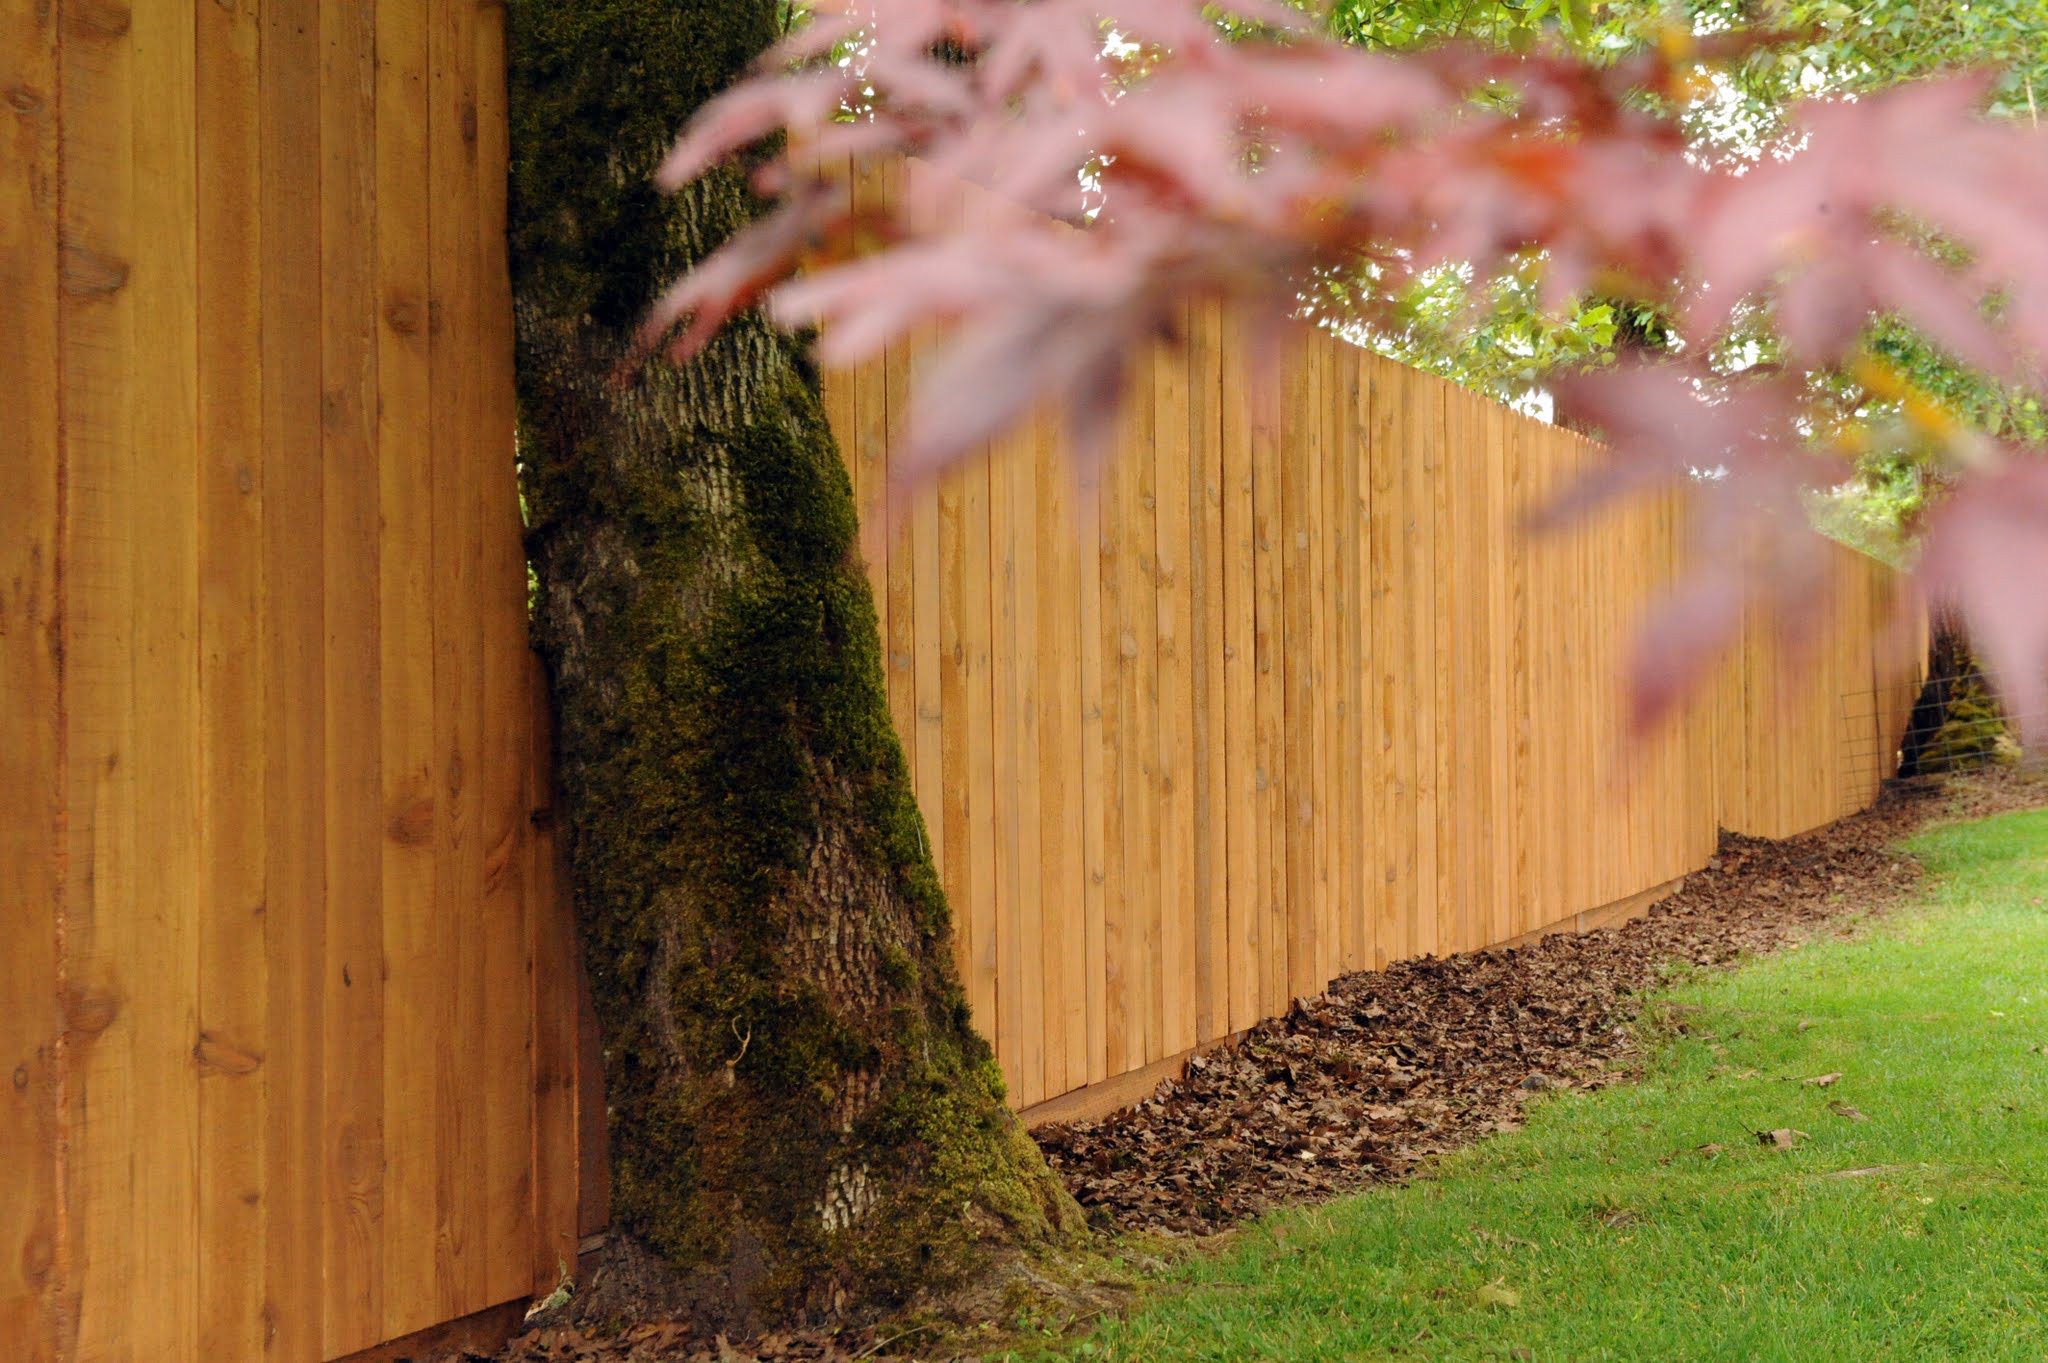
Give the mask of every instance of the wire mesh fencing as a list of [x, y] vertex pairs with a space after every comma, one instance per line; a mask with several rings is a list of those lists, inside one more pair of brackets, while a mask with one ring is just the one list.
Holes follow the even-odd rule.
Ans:
[[2048, 757], [2021, 747], [2021, 732], [2041, 733], [2044, 714], [2012, 715], [1999, 701], [1990, 676], [1979, 671], [1927, 683], [1935, 694], [1924, 696], [1921, 685], [1906, 684], [1847, 692], [1841, 698], [1841, 776], [1851, 786], [1870, 786], [1899, 781], [1930, 780], [1995, 764], [2048, 767]]

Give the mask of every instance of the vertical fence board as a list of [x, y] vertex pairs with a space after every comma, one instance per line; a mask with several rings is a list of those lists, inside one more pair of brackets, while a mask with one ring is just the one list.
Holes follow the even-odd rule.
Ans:
[[0, 745], [0, 788], [13, 793], [9, 817], [0, 823], [0, 901], [15, 907], [13, 925], [0, 967], [0, 1145], [10, 1172], [0, 1183], [0, 1338], [13, 1342], [23, 1363], [55, 1363], [58, 1345], [55, 1323], [61, 1286], [58, 1162], [59, 1034], [60, 823], [63, 809], [60, 555], [62, 547], [59, 370], [58, 70], [56, 16], [24, 0], [0, 2], [0, 87], [14, 92], [14, 115], [0, 131], [0, 296], [8, 300], [12, 333], [0, 351], [0, 391], [9, 394], [10, 417], [0, 424], [0, 465], [9, 475], [9, 495], [0, 502], [0, 616], [11, 624], [0, 632], [0, 693], [11, 698], [9, 739]]
[[954, 925], [956, 964], [972, 1005], [982, 1006], [976, 995], [972, 891], [968, 729], [966, 725], [967, 693], [971, 672], [965, 635], [970, 604], [966, 596], [968, 556], [973, 549], [966, 520], [965, 473], [946, 474], [937, 491], [940, 590], [940, 700], [943, 723], [941, 752], [940, 843], [947, 851], [939, 866]]
[[1386, 956], [1398, 959], [1415, 953], [1418, 892], [1413, 802], [1417, 781], [1412, 638], [1402, 604], [1410, 599], [1411, 542], [1416, 532], [1409, 506], [1410, 484], [1402, 432], [1405, 391], [1399, 368], [1374, 356], [1366, 359], [1370, 430], [1367, 473], [1371, 497], [1370, 551], [1371, 659], [1368, 672], [1374, 698], [1375, 724], [1369, 739], [1374, 748], [1372, 895], [1378, 917], [1378, 935]]
[[1272, 390], [1279, 377], [1265, 364], [1249, 375], [1257, 386], [1250, 398], [1251, 477], [1254, 537], [1253, 616], [1256, 701], [1255, 752], [1260, 881], [1261, 950], [1259, 954], [1259, 1017], [1283, 1013], [1288, 1003], [1289, 897], [1287, 850], [1289, 822], [1285, 797], [1285, 726], [1286, 714], [1283, 603], [1284, 526], [1281, 501], [1282, 444], [1278, 424], [1285, 395]]
[[1479, 399], [1461, 389], [1443, 391], [1445, 431], [1442, 472], [1446, 490], [1444, 526], [1437, 559], [1444, 607], [1438, 618], [1440, 671], [1437, 696], [1440, 733], [1440, 831], [1445, 951], [1467, 949], [1485, 940], [1487, 886], [1493, 840], [1490, 727], [1492, 710], [1486, 589], [1494, 571], [1493, 546], [1486, 538], [1485, 505], [1488, 450], [1484, 433], [1485, 409]]
[[971, 790], [961, 837], [948, 839], [965, 851], [967, 916], [970, 921], [971, 960], [966, 975], [969, 998], [978, 1016], [997, 1021], [998, 918], [996, 882], [997, 792], [995, 788], [993, 638], [991, 579], [991, 481], [988, 457], [981, 457], [963, 469], [959, 522], [963, 544], [960, 575], [962, 712], [965, 723], [965, 789]]
[[1126, 892], [1124, 818], [1128, 733], [1126, 683], [1131, 660], [1124, 649], [1127, 592], [1124, 559], [1129, 552], [1123, 460], [1097, 471], [1100, 481], [1096, 509], [1096, 569], [1099, 591], [1096, 703], [1096, 737], [1099, 756], [1101, 921], [1101, 949], [1099, 983], [1103, 998], [1103, 1064], [1106, 1075], [1120, 1074], [1142, 1066], [1142, 1024], [1133, 1030], [1131, 984], [1126, 957], [1132, 941]]
[[[905, 739], [932, 854], [937, 863], [944, 865], [944, 823], [938, 793], [943, 777], [943, 694], [942, 690], [939, 495], [936, 486], [926, 485], [916, 490], [910, 516], [910, 547], [912, 586], [910, 609], [913, 636], [915, 728]], [[892, 387], [907, 378], [908, 366], [901, 357], [891, 354]], [[892, 421], [902, 405], [892, 400]]]
[[1036, 418], [1001, 443], [991, 459], [991, 546], [996, 625], [995, 777], [999, 819], [996, 846], [999, 950], [998, 1033], [1010, 1039], [1020, 1096], [1044, 1093], [1044, 915], [1036, 912], [1043, 866], [1039, 768], [1037, 607], [1039, 527], [1036, 500]]
[[[380, 0], [377, 17], [376, 157], [378, 306], [379, 617], [382, 803], [378, 842], [383, 904], [385, 1033], [400, 1037], [432, 1034], [439, 1021], [443, 990], [434, 970], [437, 935], [433, 659], [435, 655], [434, 503], [430, 435], [430, 329], [435, 309], [429, 293], [429, 131], [426, 12], [405, 0]], [[436, 1233], [440, 1050], [418, 1055], [395, 1045], [385, 1050], [384, 1231], [398, 1245], [432, 1244]], [[434, 1278], [402, 1252], [385, 1258], [383, 1337], [403, 1335], [436, 1318], [439, 1299]]]
[[362, 853], [380, 842], [382, 796], [379, 746], [362, 738], [381, 731], [378, 590], [378, 502], [375, 189], [374, 9], [324, 4], [320, 13], [321, 69], [322, 503], [324, 521], [325, 671], [351, 680], [326, 689], [326, 962], [323, 974], [323, 1166], [325, 1170], [323, 1336], [330, 1355], [360, 1350], [380, 1341], [383, 1322], [383, 976], [382, 865]]
[[196, 1057], [200, 919], [199, 738], [197, 229], [195, 28], [192, 9], [156, 5], [135, 10], [129, 33], [134, 64], [133, 204], [139, 221], [154, 224], [137, 242], [133, 274], [135, 328], [127, 367], [140, 413], [131, 435], [138, 497], [133, 546], [135, 734], [136, 841], [149, 855], [137, 884], [129, 992], [131, 1085], [137, 1115], [129, 1157], [135, 1180], [133, 1252], [149, 1290], [130, 1327], [134, 1349], [141, 1358], [185, 1358], [197, 1348], [197, 1145], [199, 1124]]
[[271, 1357], [294, 1360], [318, 1356], [322, 1326], [319, 1289], [324, 1231], [322, 1185], [303, 1171], [325, 1166], [320, 1126], [325, 868], [325, 726], [311, 721], [325, 710], [322, 487], [319, 472], [321, 384], [319, 7], [308, 0], [276, 0], [263, 8], [260, 40], [263, 332], [265, 625], [266, 805], [296, 816], [271, 828], [266, 864], [270, 997], [270, 1120], [265, 1153], [271, 1208], [266, 1240], [272, 1316]]
[[1190, 487], [1193, 483], [1190, 364], [1184, 347], [1162, 353], [1154, 367], [1155, 482], [1153, 492], [1156, 694], [1147, 708], [1157, 715], [1158, 861], [1157, 897], [1159, 905], [1158, 971], [1161, 1026], [1157, 1056], [1176, 1054], [1196, 1043], [1197, 990], [1194, 855], [1196, 832], [1196, 784], [1193, 771], [1194, 695], [1189, 653], [1192, 635]]
[[1374, 538], [1371, 477], [1372, 395], [1368, 355], [1361, 350], [1348, 354], [1350, 435], [1344, 458], [1344, 479], [1354, 539], [1347, 560], [1346, 674], [1344, 678], [1350, 710], [1346, 756], [1347, 830], [1353, 846], [1345, 892], [1357, 939], [1346, 969], [1374, 969], [1384, 962], [1384, 944], [1379, 930], [1380, 884], [1371, 874], [1378, 850], [1374, 844], [1374, 791], [1381, 780], [1374, 685], [1372, 573]]
[[196, 10], [198, 317], [200, 544], [200, 891], [204, 912], [199, 969], [199, 1220], [196, 1239], [201, 1248], [198, 1353], [209, 1358], [260, 1357], [264, 1346], [266, 1187], [262, 1142], [269, 1076], [260, 1061], [268, 1045], [264, 789], [255, 779], [264, 766], [263, 561], [262, 367], [249, 362], [249, 338], [260, 335], [262, 317], [258, 28], [253, 11], [209, 5]]
[[1013, 476], [1017, 463], [1017, 434], [997, 442], [988, 457], [990, 590], [992, 705], [993, 892], [995, 899], [991, 918], [996, 974], [993, 1040], [999, 1051], [1014, 1057], [1011, 1084], [1022, 1102], [1040, 1091], [1043, 1073], [1026, 1059], [1023, 966], [1028, 925], [1021, 913], [1023, 796], [1019, 755], [1023, 745], [1017, 623], [1019, 546], [1036, 528], [1015, 523]]
[[67, 22], [62, 43], [61, 279], [63, 479], [67, 505], [61, 571], [64, 586], [63, 705], [67, 765], [63, 902], [66, 1002], [65, 1174], [73, 1237], [97, 1252], [71, 1258], [77, 1353], [87, 1359], [135, 1359], [129, 1312], [156, 1314], [162, 1295], [139, 1272], [129, 1231], [135, 1211], [134, 1152], [135, 1095], [129, 1050], [136, 1021], [131, 991], [138, 878], [135, 683], [132, 663], [136, 505], [142, 494], [132, 439], [134, 393], [130, 358], [136, 321], [134, 273], [138, 265], [132, 178], [133, 75], [125, 34]]
[[1532, 846], [1542, 834], [1533, 793], [1536, 761], [1535, 734], [1544, 719], [1532, 704], [1532, 644], [1529, 614], [1534, 566], [1527, 521], [1531, 509], [1528, 456], [1536, 435], [1526, 419], [1510, 416], [1503, 422], [1503, 444], [1497, 453], [1504, 466], [1502, 502], [1505, 534], [1510, 537], [1511, 580], [1504, 594], [1507, 664], [1512, 687], [1509, 715], [1509, 775], [1505, 795], [1510, 819], [1507, 829], [1511, 842], [1506, 874], [1508, 901], [1504, 915], [1507, 937], [1518, 936], [1543, 925], [1534, 916], [1536, 898], [1530, 863]]
[[[899, 505], [889, 500], [887, 478], [891, 451], [898, 447], [898, 433], [907, 427], [908, 388], [906, 367], [885, 362], [874, 367], [884, 380], [878, 385], [884, 425], [876, 463], [878, 510], [889, 533], [886, 548], [886, 599], [877, 603], [887, 627], [882, 636], [890, 707], [909, 770], [914, 771], [921, 731], [916, 583], [918, 551], [916, 507], [926, 500]], [[891, 197], [901, 196], [901, 167], [892, 167], [884, 192]]]
[[483, 517], [472, 486], [481, 471], [478, 274], [474, 235], [480, 183], [475, 133], [477, 78], [474, 36], [476, 0], [456, 0], [429, 8], [429, 150], [435, 193], [430, 205], [430, 290], [436, 310], [430, 365], [437, 401], [431, 430], [435, 527], [435, 636], [436, 824], [438, 927], [434, 967], [447, 986], [441, 1024], [457, 1042], [440, 1073], [435, 1278], [444, 1317], [485, 1294], [483, 1147], [486, 1112], [470, 1096], [484, 1024], [485, 958], [481, 936], [455, 907], [471, 904], [483, 885], [487, 834], [483, 805], [482, 650], [473, 603], [480, 595]]
[[[0, 446], [19, 466], [7, 518], [0, 670], [34, 722], [5, 751], [5, 783], [29, 801], [0, 844], [0, 881], [27, 912], [2, 969], [0, 1152], [15, 1172], [0, 1200], [0, 1329], [12, 1358], [320, 1360], [516, 1298], [576, 1248], [574, 1047], [537, 1056], [536, 1009], [575, 998], [573, 949], [540, 963], [527, 811], [543, 799], [511, 453], [511, 319], [502, 204], [507, 145], [501, 12], [383, 0], [351, 8], [269, 0], [208, 6], [0, 5], [0, 81], [11, 93], [0, 174], [0, 280], [16, 320], [0, 376], [15, 401]], [[535, 1110], [537, 1085], [554, 1100], [552, 1126]], [[553, 1240], [534, 1234], [545, 1201]]]
[[1083, 870], [1081, 947], [1084, 1000], [1086, 1082], [1098, 1082], [1110, 1076], [1108, 1029], [1108, 901], [1117, 867], [1112, 863], [1107, 835], [1113, 785], [1107, 758], [1109, 738], [1106, 677], [1114, 674], [1114, 653], [1105, 653], [1105, 636], [1114, 613], [1105, 598], [1113, 573], [1107, 571], [1103, 491], [1099, 466], [1080, 469], [1073, 512], [1078, 590], [1077, 618], [1080, 790], [1074, 794], [1080, 808]]
[[491, 1304], [520, 1297], [531, 1285], [534, 1223], [535, 1023], [530, 1011], [535, 962], [529, 918], [535, 900], [526, 882], [530, 825], [526, 775], [532, 758], [529, 732], [506, 718], [530, 707], [526, 591], [523, 526], [515, 477], [513, 332], [506, 177], [493, 169], [510, 163], [505, 7], [481, 5], [475, 14], [479, 191], [474, 234], [478, 264], [478, 346], [482, 354], [476, 492], [482, 515], [481, 566], [485, 789], [485, 867], [480, 900], [485, 950], [485, 1011], [491, 1020], [484, 1059], [487, 1086], [483, 1232], [487, 1254], [481, 1298]]
[[1308, 974], [1295, 992], [1312, 997], [1336, 972], [1336, 913], [1333, 901], [1335, 851], [1332, 814], [1335, 807], [1330, 788], [1334, 711], [1330, 558], [1334, 527], [1329, 498], [1335, 453], [1333, 434], [1333, 340], [1318, 330], [1310, 342], [1312, 388], [1307, 405], [1310, 438], [1307, 444], [1305, 518], [1310, 631], [1303, 643], [1307, 656], [1310, 696], [1308, 741], [1311, 760], [1304, 818], [1311, 865], [1313, 949], [1306, 963]]
[[1333, 836], [1339, 869], [1332, 893], [1338, 922], [1338, 971], [1366, 969], [1369, 955], [1359, 868], [1365, 845], [1359, 816], [1365, 784], [1359, 736], [1362, 673], [1366, 662], [1358, 642], [1364, 616], [1359, 598], [1360, 558], [1366, 529], [1358, 482], [1365, 447], [1360, 390], [1360, 354], [1355, 348], [1332, 341], [1336, 349], [1330, 506], [1335, 524], [1332, 546], [1333, 560], [1332, 689], [1339, 713], [1332, 751]]
[[1412, 596], [1406, 599], [1404, 613], [1411, 629], [1415, 704], [1416, 770], [1414, 813], [1417, 845], [1415, 878], [1421, 900], [1416, 911], [1416, 954], [1439, 954], [1452, 949], [1454, 904], [1444, 892], [1443, 875], [1453, 850], [1441, 846], [1442, 757], [1449, 706], [1445, 703], [1448, 672], [1444, 650], [1448, 582], [1437, 553], [1448, 493], [1443, 464], [1445, 396], [1431, 375], [1404, 374], [1406, 443], [1401, 455], [1402, 477], [1408, 481], [1409, 513], [1415, 532], [1409, 547]]
[[1129, 520], [1119, 561], [1121, 574], [1122, 669], [1119, 689], [1123, 750], [1125, 900], [1127, 916], [1123, 970], [1129, 988], [1128, 1039], [1140, 1064], [1163, 1058], [1164, 1021], [1162, 991], [1160, 791], [1158, 679], [1157, 486], [1158, 428], [1157, 353], [1146, 355], [1135, 369], [1134, 400], [1128, 404], [1129, 443], [1118, 474]]
[[1041, 866], [1031, 872], [1039, 914], [1044, 920], [1042, 965], [1045, 1006], [1045, 1091], [1049, 1097], [1087, 1083], [1086, 880], [1083, 823], [1082, 700], [1080, 650], [1080, 559], [1083, 546], [1073, 509], [1074, 491], [1053, 419], [1042, 415], [1034, 424], [1035, 443], [1025, 473], [1032, 478], [1039, 516], [1038, 549], [1042, 580], [1034, 596], [1036, 640], [1042, 656], [1036, 696], [1037, 751], [1024, 757], [1036, 761], [1039, 798]]
[[[1258, 550], [1254, 512], [1252, 408], [1241, 377], [1249, 360], [1237, 317], [1226, 314], [1221, 320], [1220, 421], [1224, 596], [1221, 646], [1224, 701], [1223, 733], [1225, 828], [1222, 833], [1227, 868], [1228, 1032], [1244, 1029], [1261, 1015], [1261, 966], [1264, 944], [1260, 815], [1259, 717], [1256, 680], [1259, 657], [1254, 605], [1257, 567], [1265, 558]], [[1222, 373], [1237, 379], [1225, 384]]]
[[1516, 741], [1520, 720], [1515, 641], [1515, 598], [1521, 575], [1519, 546], [1510, 508], [1513, 452], [1510, 428], [1516, 418], [1504, 408], [1487, 403], [1484, 449], [1467, 455], [1477, 460], [1484, 473], [1484, 536], [1491, 554], [1491, 569], [1485, 581], [1488, 684], [1489, 872], [1484, 891], [1487, 905], [1481, 945], [1513, 938], [1519, 889], [1515, 874], [1517, 809], [1513, 801], [1517, 774]]
[[1317, 895], [1314, 889], [1316, 863], [1313, 842], [1313, 737], [1312, 578], [1310, 568], [1310, 509], [1311, 465], [1319, 452], [1310, 445], [1314, 424], [1313, 340], [1304, 340], [1291, 347], [1281, 374], [1280, 407], [1277, 417], [1278, 544], [1275, 549], [1280, 629], [1275, 670], [1279, 674], [1281, 699], [1279, 804], [1286, 887], [1282, 1008], [1291, 999], [1314, 991], [1308, 986], [1315, 969]]
[[1190, 610], [1189, 661], [1191, 672], [1193, 797], [1195, 804], [1193, 879], [1195, 1038], [1202, 1039], [1228, 1033], [1230, 1012], [1228, 792], [1225, 751], [1225, 556], [1223, 494], [1223, 343], [1219, 305], [1206, 301], [1192, 305], [1189, 335], [1190, 412], [1188, 493]]
[[[861, 527], [861, 549], [879, 621], [892, 712], [901, 727], [904, 716], [898, 709], [904, 681], [887, 649], [892, 636], [891, 613], [894, 597], [890, 589], [890, 532], [886, 503], [887, 444], [890, 427], [885, 366], [870, 364], [855, 370], [854, 433], [850, 457]], [[863, 159], [853, 167], [852, 198], [856, 211], [882, 206], [891, 194], [884, 166]]]

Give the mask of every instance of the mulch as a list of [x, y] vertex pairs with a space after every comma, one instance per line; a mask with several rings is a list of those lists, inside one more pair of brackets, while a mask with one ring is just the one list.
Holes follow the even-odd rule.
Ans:
[[2042, 802], [2043, 790], [2027, 781], [1992, 777], [1949, 789], [1893, 792], [1874, 809], [1799, 838], [1776, 842], [1725, 834], [1711, 863], [1644, 916], [1616, 928], [1546, 937], [1528, 945], [1403, 962], [1340, 980], [1318, 999], [1298, 1001], [1286, 1016], [1257, 1025], [1233, 1045], [1190, 1061], [1185, 1078], [1163, 1084], [1145, 1101], [1097, 1122], [1040, 1128], [1033, 1134], [1095, 1224], [1104, 1229], [1210, 1234], [1276, 1206], [1313, 1200], [1410, 1174], [1421, 1161], [1518, 1123], [1525, 1100], [1547, 1090], [1600, 1087], [1629, 1072], [1637, 995], [1678, 965], [1715, 966], [1774, 948], [1898, 900], [1920, 875], [1916, 862], [1888, 847], [1937, 814], [1990, 812]]
[[[1851, 931], [1848, 919], [1896, 904], [1920, 877], [1918, 865], [1889, 846], [1935, 817], [1974, 816], [2044, 803], [2048, 789], [2027, 777], [1992, 774], [1938, 788], [1889, 792], [1875, 809], [1782, 843], [1725, 834], [1714, 860], [1645, 916], [1613, 929], [1550, 936], [1524, 946], [1409, 961], [1350, 977], [1190, 1064], [1184, 1078], [1163, 1083], [1144, 1101], [1099, 1121], [1042, 1127], [1032, 1133], [1098, 1229], [1196, 1236], [1217, 1232], [1262, 1212], [1408, 1176], [1429, 1158], [1518, 1124], [1529, 1097], [1557, 1089], [1593, 1089], [1627, 1076], [1634, 1062], [1638, 997], [1678, 966], [1718, 966], [1821, 934]], [[693, 1336], [680, 1325], [647, 1325], [621, 1339], [597, 1340], [560, 1325], [515, 1339], [499, 1363], [740, 1363], [745, 1360], [833, 1363], [880, 1354], [873, 1332], [785, 1334], [742, 1344]]]

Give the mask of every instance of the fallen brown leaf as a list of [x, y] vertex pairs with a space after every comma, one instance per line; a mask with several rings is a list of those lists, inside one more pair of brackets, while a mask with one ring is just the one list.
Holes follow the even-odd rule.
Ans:
[[1831, 1072], [1803, 1080], [1805, 1085], [1823, 1088], [1830, 1087], [1839, 1081], [1844, 1075], [1840, 1072]]
[[[1098, 1226], [1176, 1234], [1209, 1234], [1279, 1206], [1406, 1177], [1424, 1160], [1519, 1123], [1532, 1074], [1573, 1088], [1595, 1088], [1627, 1072], [1638, 1052], [1634, 1034], [1643, 990], [1659, 987], [1673, 962], [1709, 968], [1784, 946], [1837, 920], [1847, 906], [1859, 915], [1901, 899], [1920, 874], [1915, 862], [1888, 849], [1931, 816], [1986, 813], [2040, 803], [2040, 789], [1994, 779], [1933, 792], [1900, 791], [1875, 809], [1809, 835], [1781, 842], [1724, 836], [1711, 867], [1688, 876], [1680, 892], [1624, 926], [1585, 934], [1556, 933], [1520, 947], [1401, 962], [1346, 978], [1214, 1052], [1138, 1106], [1095, 1121], [1034, 1130], [1051, 1163]], [[1705, 1027], [1698, 1011], [1660, 1002], [1658, 1030]], [[1766, 901], [1756, 891], [1768, 881], [1775, 893]]]
[[1829, 1102], [1828, 1109], [1836, 1115], [1858, 1122], [1867, 1121], [1868, 1116], [1855, 1107], [1840, 1101]]
[[1801, 1141], [1809, 1138], [1809, 1133], [1791, 1128], [1777, 1128], [1766, 1131], [1761, 1130], [1755, 1133], [1759, 1143], [1780, 1150], [1791, 1150]]
[[1475, 1297], [1480, 1303], [1509, 1309], [1518, 1307], [1521, 1303], [1521, 1295], [1516, 1291], [1503, 1285], [1495, 1283], [1485, 1285], [1476, 1290]]

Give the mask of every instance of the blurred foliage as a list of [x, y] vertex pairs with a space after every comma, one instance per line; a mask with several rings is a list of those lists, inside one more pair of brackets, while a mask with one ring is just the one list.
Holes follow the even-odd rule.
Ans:
[[1340, 37], [1367, 46], [1399, 50], [1451, 39], [1468, 39], [1518, 48], [1529, 45], [1553, 29], [1576, 47], [1592, 48], [1607, 26], [1596, 13], [1605, 6], [1585, 0], [1335, 0], [1328, 10], [1329, 29]]
[[[1651, 306], [1621, 298], [1544, 299], [1542, 295], [1542, 260], [1532, 255], [1515, 275], [1474, 284], [1470, 270], [1439, 266], [1387, 294], [1374, 267], [1322, 280], [1327, 294], [1317, 304], [1332, 325], [1389, 357], [1442, 375], [1523, 409], [1547, 414], [1546, 374], [1611, 363], [1630, 344], [1664, 344], [1669, 329]], [[1594, 61], [1626, 52], [1653, 38], [1661, 11], [1643, 2], [1624, 7], [1595, 0], [1335, 0], [1325, 10], [1330, 31], [1359, 45], [1399, 51], [1456, 39], [1522, 50], [1544, 40], [1560, 41]], [[1290, 0], [1303, 10], [1319, 9], [1318, 0]]]
[[[1816, 501], [1815, 524], [1833, 537], [1899, 565], [1910, 559], [1912, 531], [1919, 516], [1944, 485], [1944, 452], [1912, 437], [1898, 398], [1873, 391], [1854, 375], [1832, 372], [1810, 376], [1822, 408], [1837, 413], [1838, 428], [1852, 450], [1860, 449], [1854, 478]], [[2000, 383], [1953, 361], [1914, 330], [1892, 319], [1881, 319], [1864, 340], [1865, 351], [1959, 423], [2011, 444], [2036, 447], [2048, 445], [2048, 414], [2040, 394]]]
[[[1693, 5], [1693, 13], [1717, 28], [1735, 28], [1752, 19], [1797, 36], [1793, 41], [1753, 56], [1737, 73], [1745, 97], [1774, 114], [1801, 92], [1849, 92], [1872, 89], [1943, 72], [1984, 66], [2001, 70], [1990, 109], [1997, 116], [2035, 118], [2048, 91], [2048, 7], [2039, 0], [1968, 0], [1964, 3], [1927, 3], [1923, 0], [1870, 0], [1854, 5], [1839, 0], [1779, 0], [1761, 5], [1734, 0]], [[1649, 8], [1633, 0], [1626, 8]]]
[[[1363, 45], [1399, 51], [1445, 40], [1471, 40], [1520, 49], [1542, 40], [1560, 41], [1593, 61], [1613, 59], [1675, 30], [1703, 34], [1762, 29], [1787, 36], [1724, 67], [1683, 117], [1702, 157], [1739, 160], [1767, 155], [1786, 135], [1787, 112], [1800, 98], [1843, 95], [1976, 66], [1999, 70], [1988, 110], [1995, 117], [2038, 119], [2048, 98], [2048, 0], [1975, 0], [1933, 5], [1919, 0], [1554, 0], [1335, 0], [1325, 11], [1332, 32]], [[1545, 307], [1540, 288], [1541, 261], [1532, 259], [1515, 277], [1475, 285], [1468, 273], [1444, 266], [1397, 291], [1372, 324], [1346, 323], [1378, 281], [1369, 266], [1351, 278], [1330, 278], [1322, 305], [1334, 323], [1381, 352], [1528, 409], [1542, 410], [1545, 374], [1607, 364], [1626, 347], [1667, 348], [1671, 332], [1654, 308], [1640, 301], [1593, 297]], [[1939, 454], [1900, 433], [1902, 402], [1844, 373], [1811, 375], [1819, 429], [1862, 451], [1854, 478], [1818, 501], [1815, 520], [1830, 534], [1894, 561], [1906, 556], [1912, 523], [1941, 483]], [[1957, 362], [1908, 326], [1889, 318], [1874, 322], [1865, 349], [1912, 389], [1963, 423], [2001, 440], [2024, 445], [2048, 444], [2048, 419], [2041, 394], [1999, 383]], [[1768, 316], [1751, 309], [1715, 351], [1730, 369], [1780, 361]], [[1315, 0], [1292, 0], [1305, 11], [1320, 8]], [[1930, 240], [1932, 253], [1954, 255]]]

